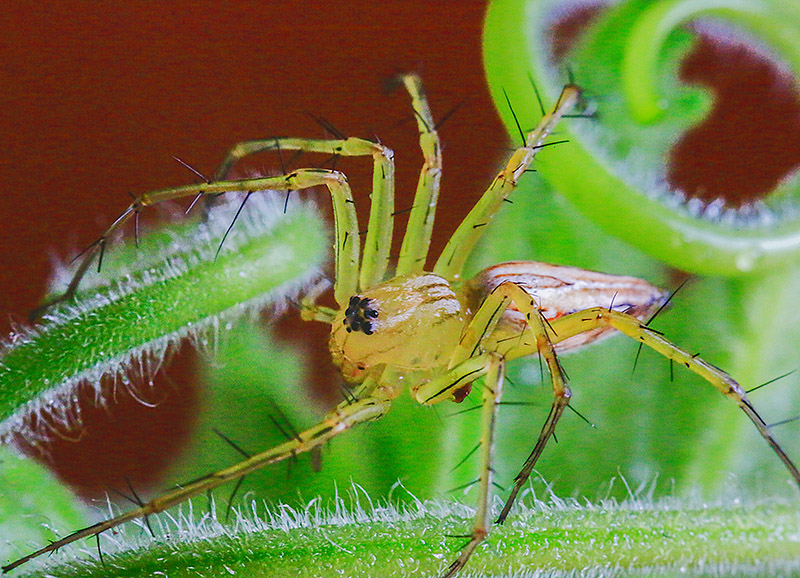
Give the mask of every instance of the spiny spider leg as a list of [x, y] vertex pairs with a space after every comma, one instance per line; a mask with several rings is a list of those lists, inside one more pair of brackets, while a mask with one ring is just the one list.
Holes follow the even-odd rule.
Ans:
[[218, 181], [167, 188], [142, 194], [106, 229], [97, 242], [85, 251], [78, 267], [65, 293], [47, 302], [36, 311], [41, 311], [55, 304], [72, 298], [80, 282], [94, 258], [113, 234], [128, 222], [130, 218], [144, 208], [163, 202], [199, 195], [214, 195], [232, 192], [250, 193], [268, 190], [300, 190], [318, 186], [327, 186], [332, 198], [333, 205], [335, 236], [335, 278], [334, 293], [338, 304], [346, 303], [349, 296], [355, 293], [358, 283], [360, 246], [357, 219], [350, 188], [345, 175], [339, 172], [326, 169], [298, 169], [286, 175], [229, 181]]
[[485, 227], [497, 212], [503, 202], [515, 188], [518, 181], [533, 161], [537, 153], [562, 117], [580, 100], [581, 90], [576, 86], [571, 84], [564, 87], [555, 106], [552, 111], [543, 116], [536, 128], [527, 135], [525, 145], [512, 154], [505, 167], [494, 179], [492, 183], [451, 237], [435, 264], [434, 273], [450, 280], [460, 280], [465, 263], [481, 236]]
[[454, 394], [482, 375], [486, 375], [481, 426], [481, 457], [479, 495], [474, 525], [470, 540], [443, 578], [449, 578], [465, 565], [471, 554], [488, 533], [491, 483], [491, 458], [496, 408], [499, 403], [504, 373], [505, 356], [493, 351], [479, 354], [481, 346], [494, 330], [498, 322], [512, 304], [525, 316], [526, 326], [540, 354], [545, 360], [550, 371], [555, 397], [552, 413], [556, 413], [555, 422], [568, 404], [571, 395], [547, 330], [547, 326], [534, 299], [517, 284], [507, 281], [500, 284], [487, 296], [470, 322], [452, 356], [448, 373], [417, 388], [414, 392], [416, 399], [422, 404], [432, 404], [453, 398]]
[[163, 511], [192, 497], [213, 489], [229, 481], [235, 480], [255, 470], [317, 448], [337, 435], [360, 423], [377, 419], [388, 411], [391, 403], [382, 390], [374, 388], [375, 381], [369, 381], [373, 387], [362, 388], [361, 393], [372, 389], [374, 394], [357, 400], [344, 402], [331, 412], [318, 424], [300, 433], [294, 438], [278, 446], [253, 456], [230, 467], [211, 474], [168, 492], [134, 509], [107, 520], [80, 530], [53, 542], [38, 550], [2, 567], [4, 574], [33, 558], [53, 551], [83, 538], [94, 536], [128, 521], [144, 517]]
[[[335, 139], [307, 139], [284, 137], [267, 139], [241, 142], [231, 148], [216, 171], [214, 181], [204, 183], [206, 188], [178, 187], [148, 194], [155, 197], [158, 193], [174, 192], [173, 199], [193, 194], [196, 198], [238, 191], [252, 192], [260, 189], [257, 183], [263, 179], [226, 180], [235, 164], [248, 155], [271, 150], [293, 150], [345, 156], [373, 156], [373, 182], [370, 214], [361, 266], [347, 272], [343, 271], [344, 262], [338, 260], [339, 250], [360, 229], [336, 224], [337, 254], [336, 281], [350, 288], [352, 276], [358, 277], [358, 288], [365, 289], [382, 281], [387, 271], [392, 238], [394, 203], [394, 152], [381, 144], [357, 138]], [[419, 78], [414, 75], [400, 76], [412, 98], [412, 106], [416, 116], [420, 132], [420, 144], [425, 160], [406, 234], [400, 259], [403, 272], [421, 271], [425, 262], [438, 194], [441, 169], [441, 152], [432, 117]], [[72, 298], [95, 257], [102, 254], [110, 237], [143, 208], [161, 201], [148, 202], [146, 194], [136, 199], [98, 239], [81, 254], [78, 267], [64, 293], [46, 302], [31, 313], [33, 319], [39, 318], [43, 312], [54, 305]], [[334, 198], [334, 213], [351, 212], [355, 209], [340, 211]], [[344, 292], [351, 295], [353, 291], [336, 292], [338, 303]], [[281, 186], [277, 190], [296, 190], [296, 188]], [[347, 261], [358, 263], [358, 255]], [[357, 222], [354, 217], [348, 221]]]
[[[595, 307], [573, 313], [551, 321], [553, 332], [552, 342], [556, 344], [583, 333], [601, 328], [610, 327], [649, 347], [669, 359], [682, 365], [708, 382], [724, 395], [736, 402], [784, 464], [799, 487], [800, 485], [800, 471], [773, 436], [768, 426], [752, 405], [741, 385], [725, 372], [698, 357], [683, 350], [652, 329], [643, 321], [631, 315], [601, 307]], [[555, 404], [535, 447], [516, 478], [514, 487], [496, 523], [504, 522], [519, 491], [532, 472], [544, 446], [552, 433], [558, 418], [554, 416]], [[507, 353], [507, 358], [515, 358], [535, 353], [537, 344], [525, 343]]]
[[215, 173], [217, 179], [227, 179], [233, 166], [246, 156], [266, 151], [279, 150], [289, 150], [351, 157], [364, 156], [373, 156], [373, 182], [371, 198], [371, 206], [358, 285], [360, 289], [368, 288], [383, 280], [387, 270], [392, 238], [393, 224], [395, 177], [394, 154], [391, 149], [380, 144], [354, 137], [343, 139], [307, 139], [283, 137], [269, 139], [241, 142], [231, 148]]
[[[359, 285], [362, 290], [370, 287], [383, 280], [387, 267], [392, 234], [392, 222], [394, 207], [394, 173], [393, 152], [380, 144], [353, 138], [337, 141], [316, 141], [304, 139], [279, 138], [240, 143], [231, 149], [216, 172], [217, 178], [225, 178], [236, 162], [249, 154], [272, 149], [297, 150], [352, 156], [372, 154], [374, 158], [373, 187], [369, 224], [364, 249]], [[411, 98], [411, 102], [419, 132], [419, 142], [424, 160], [401, 248], [395, 276], [422, 272], [426, 262], [438, 199], [442, 168], [441, 146], [435, 123], [419, 77], [413, 74], [405, 74], [399, 76]], [[333, 150], [326, 148], [325, 142], [333, 143]]]
[[501, 400], [504, 377], [504, 360], [502, 356], [495, 354], [489, 354], [482, 398], [480, 450], [480, 471], [477, 504], [472, 531], [469, 542], [463, 548], [459, 556], [449, 567], [443, 578], [451, 578], [465, 565], [476, 548], [485, 538], [489, 531], [491, 513], [490, 509], [492, 480], [494, 472], [492, 466], [494, 450], [494, 438], [498, 406]]
[[396, 272], [396, 276], [422, 272], [426, 262], [438, 199], [442, 169], [442, 157], [440, 141], [432, 115], [419, 78], [415, 75], [402, 75], [401, 79], [410, 95], [419, 131], [419, 143], [423, 154], [424, 160], [401, 248]]

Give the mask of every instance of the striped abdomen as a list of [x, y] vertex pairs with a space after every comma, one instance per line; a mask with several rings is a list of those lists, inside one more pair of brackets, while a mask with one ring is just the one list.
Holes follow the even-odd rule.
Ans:
[[[648, 318], [663, 304], [667, 297], [666, 293], [643, 280], [633, 277], [612, 275], [570, 267], [527, 261], [515, 261], [492, 266], [482, 271], [466, 284], [464, 289], [470, 308], [479, 305], [491, 291], [504, 282], [509, 281], [518, 285], [534, 298], [546, 319], [551, 320], [578, 311], [598, 306], [611, 308], [628, 313], [640, 319]], [[498, 348], [503, 351], [502, 341], [511, 342], [509, 338], [520, 334], [526, 327], [524, 316], [512, 305], [506, 312], [496, 328], [492, 341], [498, 343]], [[577, 348], [607, 335], [614, 330], [608, 328], [602, 328], [574, 336], [558, 344], [557, 349], [562, 352]]]

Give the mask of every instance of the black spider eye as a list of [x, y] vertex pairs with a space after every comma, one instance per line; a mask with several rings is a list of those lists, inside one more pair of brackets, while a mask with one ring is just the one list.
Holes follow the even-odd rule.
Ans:
[[353, 331], [359, 331], [361, 328], [361, 323], [360, 321], [356, 319], [351, 322], [350, 327]]
[[366, 298], [361, 299], [359, 303], [359, 305], [362, 309], [366, 308], [367, 304], [369, 303], [370, 299], [365, 297]]
[[371, 309], [365, 311], [365, 316], [373, 319], [378, 317], [378, 312], [375, 310], [371, 310]]
[[367, 335], [372, 335], [373, 333], [371, 326], [371, 324], [367, 321], [365, 321], [361, 323], [361, 330]]
[[355, 307], [360, 303], [361, 299], [359, 296], [352, 296], [349, 301], [349, 305], [352, 307]]

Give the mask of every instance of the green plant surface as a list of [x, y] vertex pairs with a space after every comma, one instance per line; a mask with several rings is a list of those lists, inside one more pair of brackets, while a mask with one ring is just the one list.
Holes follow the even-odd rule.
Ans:
[[[196, 507], [191, 515], [151, 521], [161, 537], [153, 540], [139, 528], [128, 528], [124, 535], [103, 542], [104, 560], [64, 551], [56, 555], [57, 563], [47, 567], [48, 575], [61, 578], [101, 576], [138, 577], [158, 575], [178, 576], [288, 576], [324, 578], [330, 576], [430, 576], [444, 570], [463, 539], [445, 536], [462, 533], [471, 523], [471, 509], [451, 503], [418, 501], [406, 506], [373, 504], [358, 487], [331, 502], [315, 501], [300, 509], [257, 507], [257, 518], [248, 513], [238, 516], [232, 530], [213, 519], [203, 516]], [[552, 499], [522, 507], [477, 550], [464, 576], [554, 577], [581, 576], [597, 577], [736, 576], [800, 576], [800, 515], [794, 505], [782, 502], [754, 504], [707, 505], [668, 500], [631, 499], [621, 504], [608, 500], [600, 504]]]
[[34, 545], [44, 543], [57, 537], [58, 529], [78, 527], [87, 523], [89, 519], [75, 496], [66, 488], [43, 466], [16, 454], [9, 447], [0, 447], [0, 537], [0, 559], [8, 559], [25, 553]]

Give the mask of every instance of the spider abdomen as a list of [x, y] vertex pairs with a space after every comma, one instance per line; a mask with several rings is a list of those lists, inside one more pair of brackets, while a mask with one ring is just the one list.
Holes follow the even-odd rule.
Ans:
[[[515, 261], [498, 264], [484, 269], [463, 286], [469, 304], [480, 303], [499, 285], [506, 282], [513, 282], [535, 299], [536, 305], [546, 319], [550, 321], [571, 313], [596, 307], [604, 307], [624, 312], [642, 320], [647, 319], [667, 300], [668, 293], [637, 277], [614, 275], [576, 268], [531, 261]], [[484, 346], [515, 357], [512, 351], [516, 345], [511, 337], [523, 334], [527, 326], [524, 316], [512, 302]], [[557, 336], [553, 336], [558, 351], [563, 352], [579, 348], [614, 333], [610, 327], [604, 327], [573, 336], [561, 342]]]
[[397, 277], [353, 296], [333, 321], [329, 345], [334, 363], [339, 366], [345, 379], [352, 383], [360, 382], [368, 370], [379, 365], [393, 366], [399, 369], [427, 371], [446, 366], [453, 350], [457, 345], [469, 312], [446, 279], [433, 274], [424, 273]]

